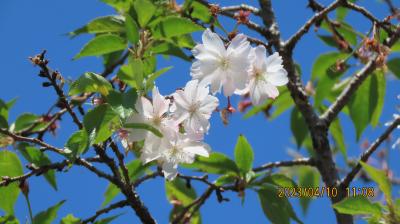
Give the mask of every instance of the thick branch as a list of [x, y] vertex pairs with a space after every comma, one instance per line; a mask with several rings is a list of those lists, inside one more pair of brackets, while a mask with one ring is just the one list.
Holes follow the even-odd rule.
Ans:
[[348, 187], [351, 182], [355, 177], [362, 167], [360, 162], [367, 162], [369, 157], [375, 152], [378, 148], [390, 135], [400, 124], [400, 117], [396, 119], [393, 122], [379, 138], [375, 140], [367, 150], [361, 155], [358, 163], [348, 174], [342, 181], [340, 185], [340, 186], [344, 188]]

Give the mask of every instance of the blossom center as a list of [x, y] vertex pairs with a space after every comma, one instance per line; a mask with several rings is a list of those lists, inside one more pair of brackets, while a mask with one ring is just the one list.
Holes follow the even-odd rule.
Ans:
[[154, 117], [152, 121], [155, 126], [160, 126], [162, 121], [162, 118], [157, 116], [155, 117]]
[[188, 110], [190, 114], [192, 114], [196, 112], [200, 107], [200, 102], [196, 102], [196, 103], [191, 104]]
[[227, 70], [229, 68], [230, 62], [228, 58], [224, 57], [223, 57], [220, 62], [221, 68], [223, 70]]

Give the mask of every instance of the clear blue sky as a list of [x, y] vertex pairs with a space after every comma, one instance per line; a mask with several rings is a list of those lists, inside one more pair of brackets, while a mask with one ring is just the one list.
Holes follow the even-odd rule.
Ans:
[[[41, 81], [37, 76], [38, 69], [33, 67], [27, 58], [47, 48], [51, 67], [58, 70], [66, 77], [75, 78], [87, 71], [102, 72], [101, 60], [93, 57], [72, 61], [73, 57], [91, 36], [83, 36], [71, 40], [64, 34], [84, 24], [95, 17], [113, 14], [113, 9], [97, 0], [55, 0], [2, 0], [0, 4], [0, 99], [9, 100], [18, 96], [18, 101], [11, 114], [11, 120], [16, 118], [18, 114], [29, 111], [41, 115], [57, 100], [52, 90], [41, 88]], [[233, 157], [233, 150], [236, 139], [240, 133], [244, 134], [252, 145], [255, 152], [255, 164], [259, 165], [266, 162], [289, 159], [288, 149], [295, 150], [290, 130], [290, 112], [288, 111], [276, 120], [269, 121], [261, 114], [245, 121], [239, 113], [233, 115], [229, 126], [223, 126], [218, 114], [213, 115], [211, 129], [206, 139], [214, 151], [222, 152]], [[57, 173], [59, 191], [55, 191], [40, 177], [30, 178], [31, 198], [34, 213], [41, 211], [63, 199], [68, 199], [59, 212], [59, 218], [71, 213], [82, 219], [91, 216], [100, 207], [107, 184], [82, 168], [74, 167], [67, 173]], [[228, 203], [219, 204], [214, 194], [201, 209], [203, 223], [268, 223], [262, 211], [255, 193], [247, 191], [246, 200], [243, 207], [239, 198], [233, 193], [224, 194], [232, 200]], [[306, 8], [307, 0], [275, 0], [273, 3], [283, 38], [287, 39], [293, 33], [312, 15], [311, 10]], [[141, 197], [159, 223], [166, 223], [171, 206], [166, 199], [163, 186], [165, 181], [160, 178], [142, 185], [139, 189]], [[169, 94], [178, 87], [182, 86], [190, 79], [189, 72], [190, 64], [174, 58], [166, 60], [160, 57], [159, 66], [164, 67], [173, 64], [174, 68], [160, 78], [157, 83], [162, 94]], [[323, 45], [311, 31], [296, 48], [295, 59], [302, 67], [304, 80], [308, 80], [313, 60], [321, 53], [334, 50]], [[334, 223], [334, 215], [328, 198], [313, 200], [306, 216], [302, 214], [298, 201], [291, 200], [296, 212], [305, 223]], [[400, 92], [398, 80], [388, 77], [386, 101], [381, 119], [382, 123], [390, 119], [395, 110], [395, 106], [400, 103], [394, 99]], [[359, 144], [355, 140], [355, 130], [348, 116], [341, 116], [344, 127], [346, 141], [349, 156], [357, 156], [361, 151]], [[70, 120], [66, 115], [61, 124], [62, 128], [54, 139], [49, 135], [47, 140], [57, 146], [61, 147], [75, 128], [70, 124]], [[360, 0], [360, 4], [364, 5], [381, 18], [388, 13], [387, 7], [376, 0]], [[355, 13], [350, 13], [350, 23], [360, 31], [364, 33], [369, 30], [371, 23]], [[23, 224], [28, 215], [26, 204], [21, 196], [16, 204], [16, 214]], [[125, 214], [113, 223], [135, 223], [139, 222], [130, 209], [125, 208]], [[361, 139], [375, 139], [384, 129], [378, 126], [376, 129], [368, 128]], [[391, 154], [390, 164], [394, 170], [395, 174], [399, 176], [398, 150], [393, 150]], [[217, 1], [222, 5], [232, 4], [242, 2], [241, 1]], [[205, 189], [200, 184], [197, 189], [199, 194]], [[53, 162], [62, 158], [52, 156]], [[257, 6], [255, 1], [244, 2]], [[298, 152], [306, 155], [304, 148]], [[199, 42], [199, 33], [194, 36]], [[355, 182], [356, 187], [364, 184]], [[238, 99], [234, 98], [236, 104]]]

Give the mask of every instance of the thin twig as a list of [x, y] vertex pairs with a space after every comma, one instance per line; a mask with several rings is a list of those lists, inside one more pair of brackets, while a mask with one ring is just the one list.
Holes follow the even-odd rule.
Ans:
[[269, 169], [280, 167], [289, 167], [303, 165], [311, 166], [315, 166], [315, 162], [314, 159], [310, 158], [299, 158], [301, 159], [297, 159], [288, 161], [282, 161], [267, 163], [261, 166], [254, 168], [253, 169], [254, 172], [258, 172], [263, 171]]
[[351, 182], [355, 177], [362, 167], [360, 162], [367, 162], [369, 158], [378, 148], [390, 135], [395, 129], [399, 127], [400, 123], [400, 118], [396, 118], [393, 122], [385, 131], [382, 135], [377, 138], [365, 152], [361, 155], [358, 163], [347, 175], [341, 182], [340, 185], [343, 189], [344, 188], [348, 187]]
[[105, 214], [111, 211], [116, 209], [125, 207], [129, 205], [128, 201], [127, 200], [123, 200], [118, 202], [117, 202], [105, 208], [101, 209], [97, 211], [96, 211], [95, 215], [91, 216], [91, 217], [86, 219], [82, 221], [81, 220], [81, 224], [94, 223], [97, 218], [101, 215]]

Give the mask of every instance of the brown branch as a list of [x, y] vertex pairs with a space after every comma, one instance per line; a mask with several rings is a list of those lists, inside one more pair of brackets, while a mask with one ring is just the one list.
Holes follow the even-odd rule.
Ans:
[[369, 158], [378, 148], [390, 135], [395, 129], [399, 127], [400, 123], [400, 118], [396, 118], [393, 122], [386, 130], [382, 135], [377, 138], [365, 152], [361, 155], [358, 163], [347, 175], [341, 182], [340, 185], [343, 189], [344, 188], [348, 187], [351, 182], [355, 177], [362, 167], [360, 162], [367, 162]]
[[112, 150], [116, 156], [118, 160], [120, 169], [122, 170], [122, 173], [125, 180], [125, 183], [129, 185], [130, 183], [130, 179], [128, 170], [124, 163], [124, 156], [119, 150], [117, 145], [110, 139], [108, 140], [111, 140], [110, 145], [110, 146]]
[[108, 213], [111, 211], [116, 209], [125, 207], [129, 205], [129, 204], [127, 200], [123, 200], [118, 202], [117, 202], [105, 208], [101, 209], [97, 211], [96, 211], [95, 215], [91, 216], [91, 217], [86, 219], [82, 221], [81, 220], [81, 224], [94, 223], [97, 218], [101, 215]]
[[193, 211], [190, 213], [188, 217], [191, 217], [191, 214], [195, 213], [201, 206], [211, 195], [214, 190], [214, 188], [210, 186], [205, 192], [191, 203], [185, 207], [181, 213], [176, 217], [173, 219], [171, 223], [174, 224], [178, 224], [184, 222], [184, 219], [187, 215], [191, 208], [193, 208]]
[[159, 176], [162, 176], [162, 174], [161, 170], [158, 170], [150, 174], [148, 174], [140, 178], [138, 178], [135, 182], [134, 180], [133, 187], [137, 188], [135, 187], [137, 187], [141, 184], [147, 180], [153, 179]]
[[293, 34], [285, 44], [286, 48], [290, 50], [291, 50], [295, 47], [296, 43], [300, 40], [302, 36], [308, 32], [312, 25], [324, 17], [330, 12], [334, 10], [341, 5], [341, 0], [336, 0], [331, 4], [327, 7], [320, 11], [314, 14], [314, 16], [307, 21], [294, 35]]
[[399, 8], [396, 7], [391, 0], [384, 0], [388, 6], [390, 11], [392, 14], [393, 15], [395, 15], [399, 13]]
[[61, 149], [58, 148], [48, 144], [38, 139], [34, 138], [25, 137], [15, 134], [11, 132], [6, 129], [0, 129], [0, 133], [6, 135], [10, 137], [15, 141], [17, 141], [31, 143], [41, 146], [51, 151], [55, 152], [59, 154], [64, 155], [66, 154], [65, 150]]
[[311, 166], [315, 166], [315, 162], [314, 159], [310, 158], [301, 158], [299, 159], [292, 160], [288, 161], [282, 161], [267, 163], [258, 167], [253, 168], [253, 171], [256, 172], [264, 171], [265, 170], [280, 167], [289, 167], [303, 165]]
[[244, 4], [240, 4], [240, 5], [229, 6], [221, 7], [220, 10], [222, 12], [229, 12], [233, 11], [233, 12], [241, 10], [248, 11], [249, 11], [255, 15], [257, 15], [261, 12], [260, 11], [258, 8], [248, 5]]

